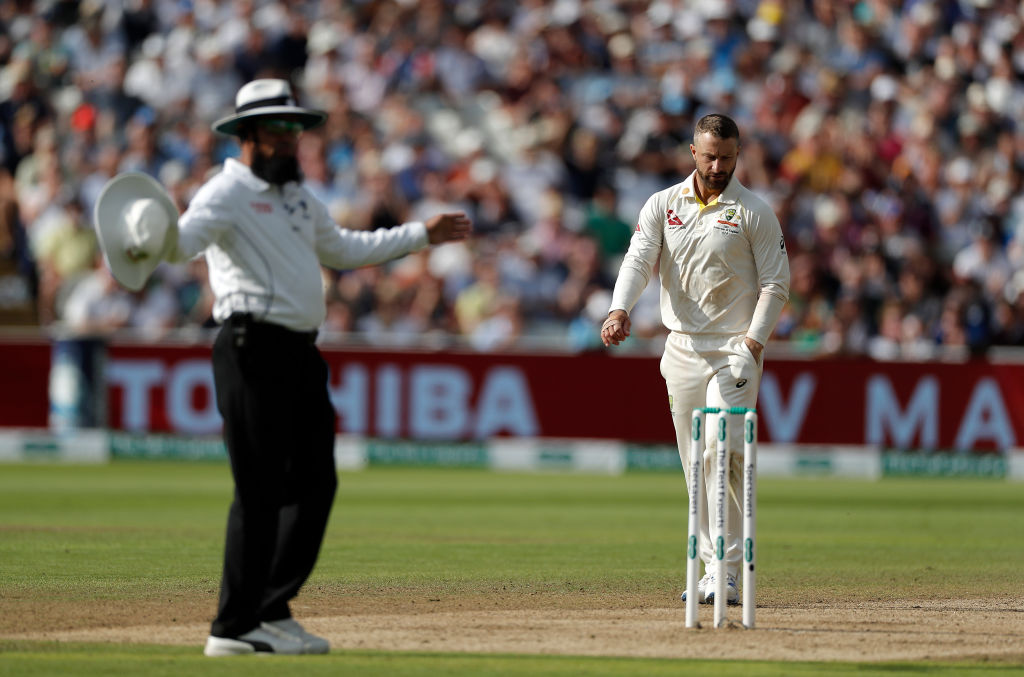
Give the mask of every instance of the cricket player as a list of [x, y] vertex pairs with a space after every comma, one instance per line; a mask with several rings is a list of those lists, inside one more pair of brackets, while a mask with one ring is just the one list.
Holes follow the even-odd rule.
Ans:
[[[738, 127], [732, 119], [720, 114], [709, 114], [697, 121], [690, 150], [697, 168], [685, 181], [652, 195], [643, 208], [615, 284], [610, 311], [600, 331], [604, 346], [617, 345], [630, 334], [630, 313], [658, 263], [661, 286], [660, 303], [663, 323], [669, 330], [660, 370], [666, 382], [670, 409], [684, 471], [689, 468], [691, 411], [703, 407], [755, 407], [763, 367], [764, 347], [775, 326], [789, 294], [790, 272], [785, 242], [778, 219], [768, 204], [733, 178], [740, 148]], [[704, 521], [700, 526], [700, 556], [706, 568], [698, 587], [699, 602], [713, 603], [716, 575], [727, 575], [728, 603], [738, 605], [739, 595], [736, 578], [741, 566], [741, 519], [742, 420], [731, 421], [730, 488], [726, 561], [728, 572], [716, 572], [709, 525], [715, 520], [713, 492], [716, 469], [716, 435], [705, 435], [708, 447], [704, 452], [705, 497]], [[717, 422], [710, 416], [706, 429], [714, 430]]]

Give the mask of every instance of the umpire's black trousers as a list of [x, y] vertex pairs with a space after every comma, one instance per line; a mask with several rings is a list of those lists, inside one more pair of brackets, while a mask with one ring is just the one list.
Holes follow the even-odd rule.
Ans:
[[253, 321], [250, 315], [232, 315], [224, 324], [213, 346], [213, 364], [217, 404], [224, 421], [224, 436], [236, 489], [228, 518], [225, 553], [218, 612], [210, 633], [218, 637], [238, 637], [261, 623], [291, 617], [288, 604], [311, 573], [317, 559], [337, 485], [333, 453], [336, 416], [327, 393], [327, 367], [314, 343], [315, 333], [294, 332], [278, 325]]

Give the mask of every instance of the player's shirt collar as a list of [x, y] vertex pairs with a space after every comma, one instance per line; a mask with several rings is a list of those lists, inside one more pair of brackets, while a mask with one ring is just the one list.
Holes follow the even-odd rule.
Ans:
[[708, 205], [702, 203], [697, 196], [695, 188], [696, 174], [695, 170], [683, 181], [683, 194], [686, 199], [691, 200], [701, 206], [707, 206], [723, 204], [735, 204], [738, 200], [739, 187], [740, 185], [734, 174], [721, 194]]

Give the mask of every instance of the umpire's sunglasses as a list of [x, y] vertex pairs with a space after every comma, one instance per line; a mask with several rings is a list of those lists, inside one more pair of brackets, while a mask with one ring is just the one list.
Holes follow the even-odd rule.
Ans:
[[268, 118], [270, 119], [261, 119], [257, 121], [257, 125], [262, 129], [273, 134], [292, 134], [296, 135], [304, 131], [304, 127], [301, 123], [293, 121], [280, 119]]

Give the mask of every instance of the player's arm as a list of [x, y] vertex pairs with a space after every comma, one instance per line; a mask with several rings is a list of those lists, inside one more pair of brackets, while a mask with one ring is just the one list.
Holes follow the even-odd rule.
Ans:
[[620, 267], [614, 288], [609, 313], [601, 328], [601, 338], [605, 346], [617, 345], [630, 335], [631, 323], [628, 313], [633, 308], [650, 279], [654, 267], [661, 252], [663, 232], [662, 210], [658, 209], [658, 194], [648, 200], [641, 212], [627, 252]]
[[789, 297], [790, 273], [784, 237], [778, 219], [771, 213], [761, 215], [755, 227], [752, 231], [751, 245], [758, 277], [759, 295], [746, 337], [745, 342], [755, 358], [759, 360], [764, 346], [775, 327], [783, 308]]

